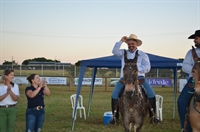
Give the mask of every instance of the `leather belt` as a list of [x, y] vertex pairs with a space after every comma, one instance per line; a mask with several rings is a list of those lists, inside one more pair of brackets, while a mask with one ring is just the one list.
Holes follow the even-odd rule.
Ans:
[[42, 106], [38, 106], [33, 109], [40, 110], [44, 107]]
[[16, 104], [12, 105], [8, 105], [0, 106], [0, 108], [10, 108], [16, 106]]

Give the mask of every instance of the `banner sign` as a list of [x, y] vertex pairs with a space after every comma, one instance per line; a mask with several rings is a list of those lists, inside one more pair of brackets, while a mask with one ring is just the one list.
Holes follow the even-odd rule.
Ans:
[[172, 79], [160, 78], [146, 78], [146, 79], [149, 83], [151, 86], [161, 86], [172, 87]]
[[187, 83], [187, 79], [179, 79], [179, 92], [182, 92], [182, 90], [186, 84]]
[[26, 77], [19, 77], [15, 76], [13, 80], [14, 83], [19, 84], [29, 84], [28, 79], [27, 81]]
[[[91, 85], [92, 83], [92, 78], [83, 78], [82, 83], [82, 85]], [[103, 83], [102, 82], [102, 78], [95, 78], [94, 86], [95, 85], [102, 85]], [[77, 85], [78, 85], [79, 78], [74, 78], [74, 84]]]
[[47, 78], [46, 79], [47, 84], [67, 84], [67, 79], [64, 77], [41, 77], [41, 79], [43, 78]]
[[[161, 86], [172, 87], [172, 79], [158, 78], [146, 78], [146, 79], [149, 83], [151, 86], [159, 86], [157, 87]], [[116, 85], [116, 84], [119, 80], [119, 78], [111, 78], [110, 81], [110, 85]]]
[[[64, 77], [40, 77], [40, 79], [45, 78], [46, 78], [46, 83], [49, 84], [61, 84], [66, 85], [67, 83], [67, 79]], [[26, 77], [19, 77], [15, 76], [13, 80], [14, 83], [19, 84], [29, 84], [28, 79], [27, 81]]]

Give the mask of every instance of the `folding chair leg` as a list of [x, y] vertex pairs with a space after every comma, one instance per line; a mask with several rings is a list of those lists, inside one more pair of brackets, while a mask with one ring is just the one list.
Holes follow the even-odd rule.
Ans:
[[[72, 113], [72, 118], [74, 118], [74, 109]], [[76, 119], [76, 114], [75, 116], [75, 121]]]
[[86, 116], [85, 109], [83, 109], [84, 115], [85, 120], [86, 118]]
[[82, 109], [80, 109], [80, 118], [82, 118]]
[[156, 104], [156, 114], [157, 118], [160, 118], [159, 113], [158, 106]]
[[162, 110], [160, 110], [159, 114], [160, 112], [160, 119], [162, 122], [163, 119], [162, 114]]

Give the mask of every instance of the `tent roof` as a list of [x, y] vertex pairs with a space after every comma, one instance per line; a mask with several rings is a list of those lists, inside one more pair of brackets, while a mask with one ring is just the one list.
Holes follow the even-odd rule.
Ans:
[[[82, 60], [81, 62], [81, 66], [92, 67], [102, 67], [115, 68], [119, 68], [121, 67], [121, 63], [120, 59], [113, 55], [112, 56], [108, 56], [104, 57], [90, 59], [86, 60]], [[150, 60], [151, 66], [151, 68], [165, 68], [169, 69], [174, 68], [181, 68], [182, 64], [183, 61], [181, 60], [170, 58], [160, 56], [147, 53], [148, 56]]]
[[[97, 70], [97, 67], [117, 68], [119, 68], [121, 67], [121, 60], [118, 58], [114, 56], [108, 56], [104, 57], [91, 59], [81, 61], [81, 66], [79, 78], [78, 82], [77, 95], [75, 105], [74, 114], [73, 112], [74, 118], [75, 116], [77, 111], [77, 106], [78, 102], [77, 101], [80, 94], [82, 82], [84, 75], [84, 74], [86, 67], [93, 67], [94, 71], [93, 69], [92, 82], [90, 92], [90, 97], [88, 105], [88, 116], [89, 116], [91, 100], [92, 100], [92, 96], [94, 87], [94, 83]], [[173, 69], [174, 73], [174, 102], [173, 117], [175, 117], [176, 102], [176, 98], [177, 76], [177, 68], [181, 68], [182, 64], [183, 61], [181, 60], [164, 57], [159, 56], [147, 53], [147, 54], [149, 57], [151, 65], [151, 68], [158, 68]], [[75, 118], [74, 119], [73, 117], [72, 126], [72, 132], [74, 129]]]

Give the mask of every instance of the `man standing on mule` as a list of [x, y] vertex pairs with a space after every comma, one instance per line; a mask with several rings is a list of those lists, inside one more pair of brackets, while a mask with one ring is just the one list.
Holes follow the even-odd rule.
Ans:
[[[129, 59], [133, 59], [135, 56], [136, 51], [138, 50], [138, 54], [139, 54], [137, 62], [138, 72], [138, 79], [141, 84], [142, 85], [143, 85], [147, 93], [149, 100], [150, 103], [154, 111], [155, 114], [156, 112], [156, 104], [155, 93], [153, 89], [146, 80], [145, 77], [145, 73], [147, 73], [149, 72], [151, 67], [149, 59], [147, 54], [137, 48], [137, 47], [142, 45], [142, 41], [139, 39], [138, 39], [136, 35], [132, 34], [129, 37], [125, 36], [123, 36], [119, 42], [116, 42], [112, 51], [112, 53], [116, 56], [121, 59], [121, 68], [120, 79], [117, 83], [112, 93], [112, 102], [111, 100], [112, 106], [112, 111], [114, 115], [114, 110], [116, 109], [116, 105], [119, 97], [119, 94], [124, 85], [120, 80], [123, 80], [123, 76], [124, 58], [124, 49], [120, 49], [121, 46], [124, 41], [128, 46], [127, 54], [127, 58]], [[152, 118], [151, 123], [156, 123], [157, 125], [160, 121], [156, 118]], [[116, 117], [117, 121], [119, 117], [119, 113], [117, 112], [115, 117]], [[153, 116], [152, 112], [149, 112], [150, 117], [154, 117]], [[114, 124], [115, 121], [113, 119], [110, 123], [110, 124]]]
[[[189, 74], [189, 78], [186, 85], [184, 87], [178, 99], [178, 110], [181, 124], [182, 130], [183, 132], [185, 117], [185, 115], [187, 111], [186, 108], [188, 107], [190, 99], [192, 94], [188, 93], [190, 92], [194, 92], [194, 89], [191, 84], [193, 84], [193, 78], [192, 69], [194, 65], [194, 62], [192, 54], [192, 49], [190, 49], [187, 53], [183, 62], [182, 69], [182, 71], [188, 74]], [[188, 39], [194, 39], [195, 47], [196, 47], [195, 50], [199, 58], [200, 56], [200, 30], [196, 30], [194, 34], [188, 37]], [[188, 123], [187, 128], [188, 132], [192, 132], [192, 129], [189, 122]]]

